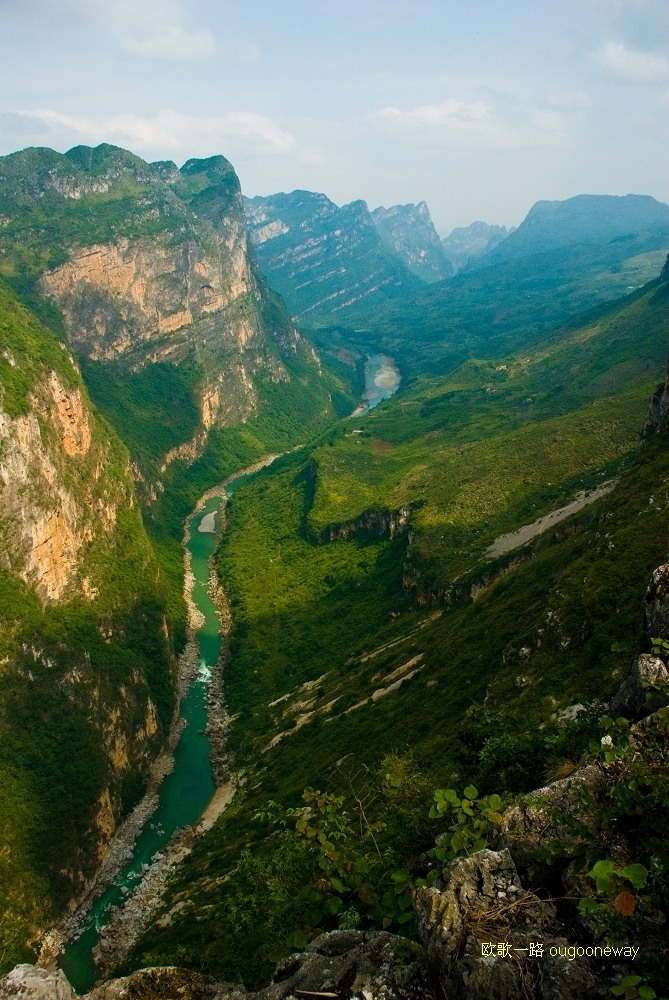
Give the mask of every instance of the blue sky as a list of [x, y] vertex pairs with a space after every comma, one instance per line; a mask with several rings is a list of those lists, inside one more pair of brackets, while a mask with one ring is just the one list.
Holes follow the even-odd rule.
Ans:
[[646, 193], [669, 202], [668, 114], [669, 110], [669, 3], [665, 0], [527, 0], [329, 0], [218, 0], [0, 0], [0, 154], [31, 145], [48, 145], [63, 151], [76, 143], [113, 142], [149, 159], [168, 158], [177, 161], [222, 152], [232, 160], [249, 195], [301, 188], [323, 191], [339, 204], [361, 197], [373, 207], [426, 199], [440, 234], [480, 218], [494, 224], [518, 224], [536, 199], [563, 199], [579, 193]]

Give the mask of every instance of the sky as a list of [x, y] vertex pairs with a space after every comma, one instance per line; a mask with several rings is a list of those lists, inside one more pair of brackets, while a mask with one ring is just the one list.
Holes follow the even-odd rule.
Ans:
[[222, 153], [233, 162], [247, 196], [302, 189], [323, 191], [339, 205], [361, 197], [372, 208], [426, 200], [440, 235], [479, 219], [498, 225], [517, 225], [537, 199], [564, 199], [580, 193], [644, 193], [669, 202], [669, 0], [397, 0], [47, 0], [0, 0], [0, 155], [36, 144], [64, 151], [74, 145], [108, 142], [128, 148], [146, 159], [172, 159], [180, 166], [186, 159]]

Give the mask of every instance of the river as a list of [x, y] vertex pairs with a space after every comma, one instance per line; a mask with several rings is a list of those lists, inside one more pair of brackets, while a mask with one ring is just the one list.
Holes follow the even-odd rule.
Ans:
[[[208, 687], [221, 650], [220, 623], [209, 590], [209, 560], [217, 545], [221, 534], [220, 502], [224, 493], [228, 496], [264, 462], [225, 484], [188, 518], [188, 546], [195, 583], [192, 593], [194, 604], [204, 617], [204, 624], [198, 629], [199, 665], [196, 677], [181, 705], [181, 715], [185, 725], [174, 752], [174, 766], [160, 785], [158, 806], [143, 825], [121, 874], [105, 889], [78, 923], [76, 935], [68, 941], [59, 963], [76, 992], [82, 995], [90, 990], [101, 974], [93, 960], [93, 950], [99, 942], [101, 930], [108, 924], [113, 913], [110, 907], [120, 908], [129, 899], [147, 871], [154, 857], [163, 850], [176, 830], [197, 823], [212, 799], [215, 789], [209, 755], [210, 747], [206, 732]], [[391, 357], [376, 353], [368, 358], [365, 368], [364, 403], [353, 416], [365, 413], [393, 395], [400, 383], [400, 374]]]
[[[221, 644], [220, 625], [208, 588], [209, 560], [220, 538], [221, 524], [220, 512], [221, 495], [210, 497], [202, 508], [189, 517], [188, 546], [195, 583], [192, 594], [195, 605], [205, 618], [197, 633], [200, 657], [197, 675], [181, 705], [181, 715], [186, 723], [175, 749], [173, 770], [165, 777], [160, 789], [158, 807], [145, 823], [135, 844], [131, 859], [119, 877], [94, 901], [76, 938], [67, 943], [59, 964], [76, 992], [82, 994], [90, 990], [101, 974], [92, 960], [92, 950], [98, 942], [100, 931], [110, 919], [110, 906], [121, 907], [138, 884], [155, 854], [164, 849], [176, 829], [196, 823], [212, 798], [215, 790], [209, 757], [210, 745], [205, 730], [207, 723], [207, 689], [219, 657]], [[224, 491], [228, 496], [249, 476], [240, 476], [226, 485]]]
[[400, 373], [392, 358], [382, 354], [375, 354], [368, 357], [365, 367], [365, 389], [361, 397], [366, 401], [352, 413], [350, 417], [358, 417], [368, 412], [385, 400], [391, 397], [398, 389], [401, 378]]

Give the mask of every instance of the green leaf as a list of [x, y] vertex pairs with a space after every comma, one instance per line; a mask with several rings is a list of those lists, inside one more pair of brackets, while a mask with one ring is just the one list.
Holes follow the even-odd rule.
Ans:
[[496, 794], [493, 794], [488, 797], [488, 801], [489, 807], [493, 810], [498, 811], [502, 806], [502, 800], [500, 796]]
[[598, 892], [607, 892], [612, 890], [616, 886], [612, 877], [614, 872], [615, 866], [612, 861], [606, 860], [597, 862], [588, 874], [595, 881]]
[[636, 888], [641, 888], [645, 886], [648, 873], [647, 869], [642, 864], [632, 864], [623, 869], [616, 869], [616, 874], [628, 880]]
[[407, 911], [409, 912], [404, 912], [397, 916], [397, 922], [400, 924], [404, 924], [410, 921], [413, 917], [413, 911]]
[[474, 800], [478, 798], [478, 791], [475, 786], [469, 784], [464, 790], [464, 795], [469, 799]]
[[653, 989], [647, 985], [640, 986], [638, 991], [640, 1000], [654, 1000], [658, 996]]
[[621, 986], [626, 987], [636, 987], [643, 981], [641, 976], [630, 975], [624, 977], [621, 981]]
[[291, 943], [292, 947], [302, 950], [301, 949], [305, 948], [308, 942], [307, 936], [303, 930], [298, 930], [292, 935], [292, 939]]
[[331, 875], [330, 881], [333, 888], [338, 892], [342, 893], [346, 891], [346, 888], [342, 882], [338, 879], [332, 876]]
[[371, 905], [377, 901], [376, 893], [371, 885], [364, 883], [358, 887], [358, 896], [365, 904]]
[[399, 870], [392, 873], [391, 877], [394, 882], [410, 882], [410, 874], [408, 870]]
[[325, 913], [330, 916], [333, 916], [339, 913], [343, 910], [343, 901], [337, 896], [331, 896], [325, 903], [323, 909]]

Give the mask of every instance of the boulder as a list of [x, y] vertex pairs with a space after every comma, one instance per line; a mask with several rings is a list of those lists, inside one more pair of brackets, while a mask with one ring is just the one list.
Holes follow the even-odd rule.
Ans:
[[138, 970], [126, 977], [101, 982], [86, 996], [86, 1000], [157, 1000], [245, 1000], [250, 996], [242, 986], [221, 983], [211, 977], [197, 973], [191, 970], [177, 967], [155, 967]]
[[[609, 714], [614, 718], [623, 717], [631, 720], [648, 716], [662, 706], [667, 704], [669, 700], [664, 693], [658, 692], [648, 698], [650, 684], [669, 685], [669, 672], [661, 658], [648, 654], [642, 654], [635, 660], [629, 676], [622, 684], [609, 706]], [[663, 608], [658, 613], [658, 617], [663, 616], [668, 610]]]
[[50, 971], [27, 964], [20, 964], [0, 979], [0, 998], [23, 998], [23, 1000], [75, 1000], [76, 996], [66, 977], [61, 970]]
[[270, 986], [256, 994], [254, 1000], [282, 1000], [290, 996], [305, 1000], [326, 1000], [327, 994], [347, 1000], [354, 997], [360, 1000], [437, 1000], [425, 960], [420, 958], [405, 963], [402, 958], [406, 940], [386, 932], [365, 932], [353, 930], [324, 933], [312, 941], [303, 953], [297, 953], [285, 959], [277, 966]]
[[484, 850], [453, 862], [444, 871], [445, 889], [419, 888], [414, 895], [421, 942], [425, 945], [428, 962], [448, 1000], [515, 1000], [524, 996], [542, 1000], [577, 1000], [606, 994], [606, 985], [598, 983], [585, 956], [579, 957], [563, 935], [552, 905], [523, 889], [509, 850]]
[[645, 595], [644, 606], [646, 624], [650, 638], [656, 638], [669, 639], [669, 563], [662, 565], [655, 569]]
[[534, 889], [547, 888], [556, 875], [554, 868], [537, 862], [537, 853], [552, 841], [566, 839], [577, 844], [570, 820], [575, 819], [594, 833], [596, 829], [596, 805], [606, 789], [606, 774], [598, 765], [590, 765], [574, 772], [568, 776], [530, 793], [504, 811], [496, 846], [508, 849], [516, 866], [520, 868], [527, 885]]

